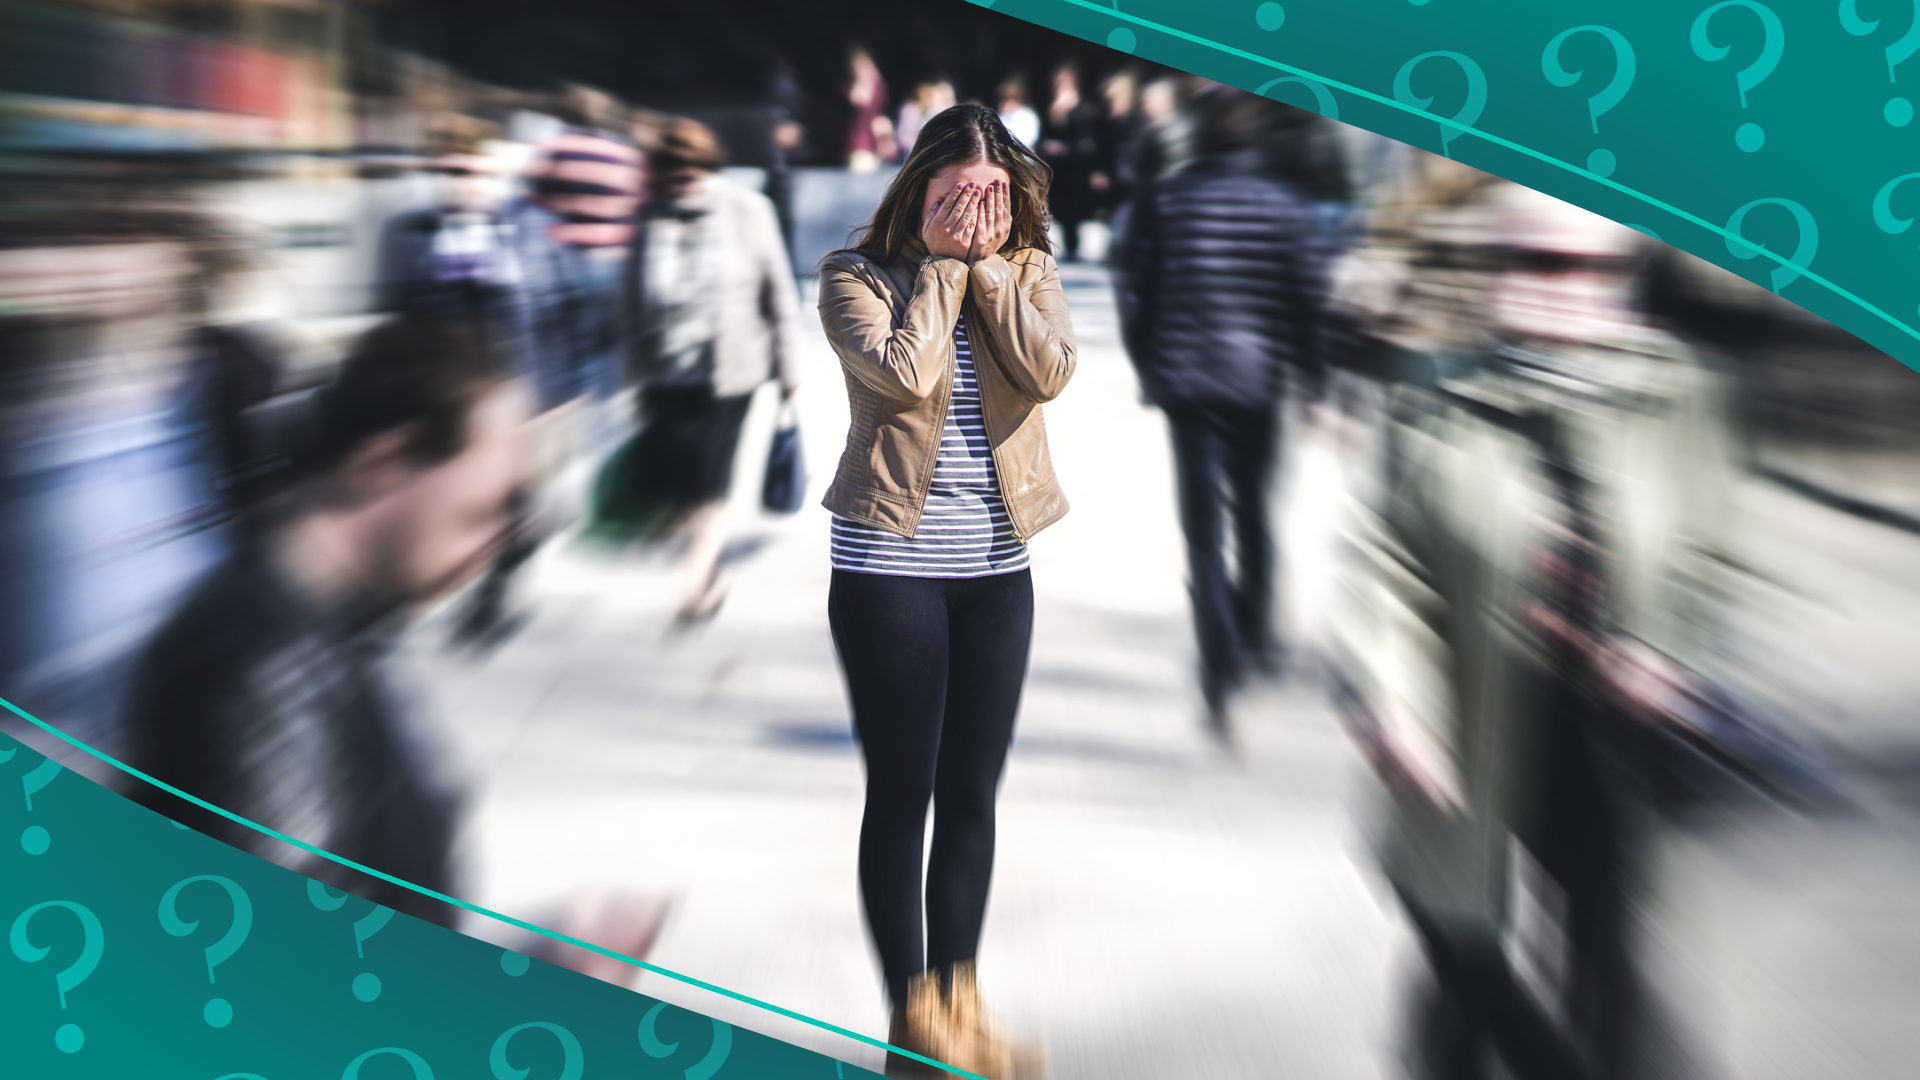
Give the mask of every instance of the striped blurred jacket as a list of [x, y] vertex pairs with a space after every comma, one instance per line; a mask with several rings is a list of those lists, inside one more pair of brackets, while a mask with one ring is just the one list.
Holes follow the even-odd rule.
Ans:
[[633, 219], [642, 201], [644, 166], [640, 150], [609, 135], [571, 128], [541, 143], [539, 148], [544, 165], [532, 188], [537, 199], [563, 219], [552, 231], [555, 240], [575, 247], [614, 247], [629, 244], [633, 231]]

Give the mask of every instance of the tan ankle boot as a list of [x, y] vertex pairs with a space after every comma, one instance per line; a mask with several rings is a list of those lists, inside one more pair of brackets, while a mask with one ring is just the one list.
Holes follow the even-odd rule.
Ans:
[[980, 999], [975, 965], [971, 960], [956, 965], [952, 973], [948, 1004], [953, 1056], [944, 1060], [958, 1067], [991, 1080], [1029, 1080], [1018, 1068], [1012, 1046], [986, 1014]]
[[[912, 977], [906, 1006], [895, 1010], [891, 1021], [888, 1043], [938, 1061], [948, 1061], [952, 1042], [948, 1005], [937, 979], [928, 972]], [[937, 1078], [947, 1074], [916, 1060], [889, 1051], [884, 1072], [889, 1077], [908, 1078]]]

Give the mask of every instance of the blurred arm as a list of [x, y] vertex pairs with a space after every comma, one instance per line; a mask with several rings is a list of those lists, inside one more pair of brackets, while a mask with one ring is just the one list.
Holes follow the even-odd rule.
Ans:
[[1156, 300], [1159, 271], [1159, 223], [1157, 206], [1150, 190], [1143, 190], [1133, 201], [1127, 228], [1118, 257], [1118, 272], [1115, 276], [1116, 297], [1123, 344], [1134, 367], [1141, 367], [1146, 357], [1151, 312]]
[[1053, 259], [1044, 255], [1043, 271], [1030, 293], [1021, 289], [1011, 266], [997, 253], [973, 265], [969, 273], [970, 291], [985, 324], [981, 329], [994, 342], [993, 356], [1008, 377], [1034, 402], [1044, 403], [1058, 397], [1070, 380], [1076, 364], [1076, 348], [1068, 308]]
[[896, 327], [891, 306], [866, 278], [859, 264], [846, 255], [830, 259], [821, 274], [819, 311], [826, 336], [848, 372], [865, 385], [890, 400], [912, 405], [932, 395], [947, 370], [952, 337], [968, 281], [968, 265], [956, 258], [927, 259], [920, 268], [904, 320]]
[[781, 236], [778, 218], [771, 201], [761, 197], [753, 200], [753, 233], [758, 238], [761, 282], [760, 310], [770, 329], [773, 373], [788, 394], [798, 385], [798, 301], [794, 285], [791, 261]]

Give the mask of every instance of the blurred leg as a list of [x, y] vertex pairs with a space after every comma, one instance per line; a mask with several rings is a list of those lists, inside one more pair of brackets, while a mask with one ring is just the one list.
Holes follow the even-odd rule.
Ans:
[[927, 874], [928, 966], [938, 972], [975, 957], [988, 898], [995, 843], [995, 800], [1014, 726], [1028, 662], [1033, 616], [1031, 574], [1024, 571], [958, 582], [949, 625], [951, 638], [945, 712], [938, 752], [934, 797], [934, 833]]
[[680, 611], [682, 619], [699, 619], [711, 614], [725, 592], [719, 562], [725, 541], [725, 499], [708, 501], [692, 511], [686, 522], [687, 549], [682, 567], [683, 595]]
[[1625, 836], [1619, 796], [1608, 782], [1609, 764], [1595, 728], [1608, 719], [1594, 714], [1592, 704], [1563, 684], [1557, 717], [1549, 735], [1539, 861], [1567, 895], [1566, 933], [1569, 954], [1568, 1013], [1579, 1036], [1593, 1051], [1602, 1076], [1614, 1076], [1628, 1051], [1638, 999], [1628, 940], [1630, 917], [1625, 875]]
[[948, 613], [943, 581], [833, 571], [829, 599], [829, 623], [847, 682], [855, 725], [866, 766], [866, 789], [858, 859], [861, 895], [892, 1003], [904, 1007], [910, 978], [926, 968], [922, 920], [922, 874], [926, 813], [933, 791], [948, 677]]
[[1272, 661], [1275, 647], [1272, 620], [1275, 554], [1270, 522], [1269, 496], [1276, 459], [1279, 427], [1276, 408], [1257, 408], [1236, 413], [1230, 421], [1230, 454], [1227, 465], [1232, 491], [1232, 505], [1238, 561], [1238, 577], [1233, 589], [1234, 614], [1240, 641], [1251, 656], [1262, 663]]
[[1194, 611], [1196, 639], [1201, 657], [1203, 685], [1211, 707], [1218, 707], [1224, 694], [1233, 689], [1239, 678], [1238, 636], [1233, 619], [1233, 598], [1224, 559], [1223, 494], [1226, 449], [1212, 419], [1201, 409], [1175, 406], [1167, 410], [1173, 445], [1181, 522], [1187, 545], [1190, 593]]
[[1415, 904], [1405, 905], [1435, 976], [1441, 998], [1435, 1008], [1449, 1011], [1439, 1030], [1427, 1032], [1425, 1074], [1434, 1080], [1464, 1080], [1488, 1075], [1484, 1047], [1491, 1044], [1515, 1080], [1583, 1080], [1589, 1074], [1570, 1043], [1560, 1035], [1548, 1017], [1515, 981], [1496, 937], [1462, 933], [1443, 925]]

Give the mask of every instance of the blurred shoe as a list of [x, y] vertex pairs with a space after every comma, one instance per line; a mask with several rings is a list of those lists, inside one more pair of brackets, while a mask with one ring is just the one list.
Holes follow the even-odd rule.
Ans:
[[956, 965], [952, 973], [949, 1009], [953, 1056], [945, 1059], [949, 1064], [992, 1080], [1046, 1080], [1050, 1075], [1050, 1063], [1044, 1043], [1010, 1039], [987, 1015], [980, 999], [975, 962], [967, 961]]
[[699, 592], [685, 600], [675, 616], [675, 630], [687, 631], [705, 624], [715, 616], [728, 595], [729, 583], [722, 567], [717, 563], [709, 573]]
[[1250, 650], [1248, 665], [1258, 675], [1264, 679], [1277, 682], [1284, 678], [1288, 671], [1288, 653], [1285, 647], [1276, 642], [1269, 642]]
[[[890, 1045], [939, 1061], [950, 1061], [950, 1030], [948, 1010], [937, 980], [931, 973], [921, 973], [911, 979], [906, 1006], [895, 1010], [890, 1025], [888, 1040]], [[919, 1061], [890, 1051], [887, 1056], [884, 1074], [889, 1077], [916, 1080], [939, 1080], [950, 1074]]]
[[714, 618], [725, 601], [728, 591], [724, 584], [716, 584], [699, 598], [684, 605], [675, 613], [674, 628], [676, 632], [688, 632], [706, 624]]
[[1208, 735], [1231, 750], [1234, 742], [1232, 710], [1235, 689], [1231, 681], [1220, 675], [1202, 674], [1202, 693], [1206, 708], [1205, 725]]

